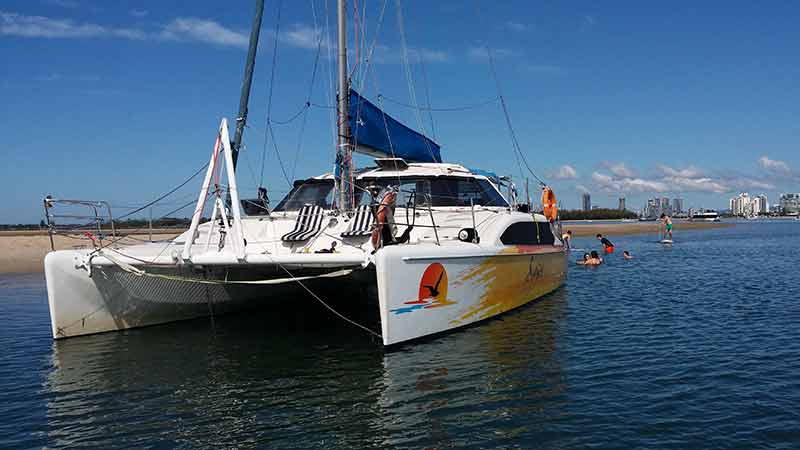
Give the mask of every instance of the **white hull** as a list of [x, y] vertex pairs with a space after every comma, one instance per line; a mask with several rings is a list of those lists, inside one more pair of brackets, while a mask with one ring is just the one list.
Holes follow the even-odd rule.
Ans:
[[[543, 246], [509, 248], [499, 252], [487, 252], [477, 246], [443, 256], [435, 244], [405, 247], [387, 247], [376, 253], [375, 272], [363, 270], [360, 279], [357, 273], [337, 278], [336, 283], [353, 284], [338, 290], [340, 299], [324, 299], [378, 308], [383, 344], [389, 345], [450, 330], [489, 318], [523, 305], [556, 289], [562, 284], [566, 273], [566, 254], [557, 247]], [[112, 266], [94, 266], [91, 274], [77, 263], [86, 252], [78, 251], [58, 251], [46, 255], [45, 264], [53, 337], [57, 339], [154, 325], [234, 311], [297, 298], [305, 292], [295, 281], [275, 285], [253, 285], [207, 284], [136, 275]], [[435, 298], [420, 287], [428, 281], [425, 274], [432, 265], [438, 265], [446, 274]], [[358, 283], [377, 286], [378, 302], [370, 302], [357, 298], [366, 291], [351, 289]], [[187, 269], [177, 267], [164, 272], [188, 278]], [[313, 288], [317, 279], [303, 283]], [[263, 272], [265, 268], [251, 268]]]

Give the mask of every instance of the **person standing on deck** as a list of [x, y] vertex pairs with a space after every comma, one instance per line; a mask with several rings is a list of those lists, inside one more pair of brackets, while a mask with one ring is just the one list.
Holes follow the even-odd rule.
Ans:
[[671, 218], [665, 214], [661, 214], [661, 220], [663, 221], [664, 225], [664, 237], [667, 238], [667, 235], [669, 240], [673, 239], [672, 231], [673, 227], [673, 224]]

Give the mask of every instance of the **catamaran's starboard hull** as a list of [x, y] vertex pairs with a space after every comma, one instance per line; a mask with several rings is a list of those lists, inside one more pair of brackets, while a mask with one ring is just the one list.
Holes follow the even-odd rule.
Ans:
[[377, 254], [376, 267], [383, 338], [385, 346], [453, 329], [487, 319], [521, 306], [557, 289], [563, 284], [567, 270], [567, 255], [560, 247], [546, 246], [523, 246], [509, 247], [494, 254], [468, 249], [460, 254], [449, 253], [445, 258], [434, 248], [419, 246], [415, 248], [384, 248]]

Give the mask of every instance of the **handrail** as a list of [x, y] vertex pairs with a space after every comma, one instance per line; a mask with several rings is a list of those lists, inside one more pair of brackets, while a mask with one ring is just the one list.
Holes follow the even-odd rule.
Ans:
[[[56, 219], [87, 219], [91, 220], [84, 226], [95, 225], [98, 235], [102, 233], [102, 224], [106, 222], [105, 217], [99, 213], [98, 208], [104, 208], [107, 212], [107, 221], [111, 226], [112, 237], [116, 238], [116, 231], [112, 212], [110, 204], [106, 201], [89, 200], [57, 199], [49, 195], [43, 199], [46, 224], [51, 245], [51, 250], [55, 251], [55, 247], [53, 235], [56, 234]], [[92, 215], [66, 214], [55, 214], [50, 211], [57, 205], [84, 206], [88, 208], [92, 211]], [[102, 240], [99, 240], [99, 244], [102, 248]], [[80, 227], [75, 229], [81, 229]]]

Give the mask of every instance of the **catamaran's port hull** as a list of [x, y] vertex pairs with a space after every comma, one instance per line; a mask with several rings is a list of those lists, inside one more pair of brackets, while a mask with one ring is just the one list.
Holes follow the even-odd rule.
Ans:
[[[325, 300], [334, 301], [347, 297], [345, 303], [378, 314], [384, 345], [391, 345], [454, 329], [490, 318], [528, 303], [560, 287], [565, 280], [567, 255], [557, 246], [528, 246], [508, 247], [495, 252], [484, 250], [448, 251], [445, 258], [435, 245], [386, 247], [375, 254], [375, 271], [360, 269], [342, 277], [309, 279], [303, 283], [311, 289], [326, 288]], [[81, 264], [85, 251], [58, 251], [46, 255], [45, 266], [52, 331], [55, 339], [154, 325], [257, 307], [277, 301], [293, 301], [306, 292], [295, 282], [276, 284], [208, 284], [184, 280], [192, 278], [241, 279], [246, 277], [256, 280], [281, 277], [276, 267], [248, 267], [239, 272], [229, 267], [193, 269], [188, 266], [175, 266], [168, 268], [147, 267], [148, 274], [170, 275], [173, 279], [137, 275], [112, 265], [92, 266], [91, 275]]]
[[[251, 266], [241, 269], [226, 267], [207, 267], [201, 270], [182, 266], [164, 268], [146, 267], [148, 275], [165, 275], [176, 279], [136, 275], [113, 265], [94, 265], [90, 274], [80, 263], [85, 257], [85, 251], [59, 251], [49, 253], [44, 260], [52, 331], [55, 340], [91, 334], [149, 326], [248, 309], [267, 308], [290, 302], [307, 300], [309, 295], [294, 281], [277, 284], [209, 284], [186, 280], [203, 278], [241, 280], [285, 279], [286, 273], [274, 266]], [[361, 269], [360, 273], [332, 278], [304, 279], [303, 284], [317, 292], [336, 290], [357, 292], [370, 281], [374, 287], [374, 271]], [[330, 269], [292, 270], [297, 277], [330, 272]], [[373, 301], [372, 308], [377, 309]]]

